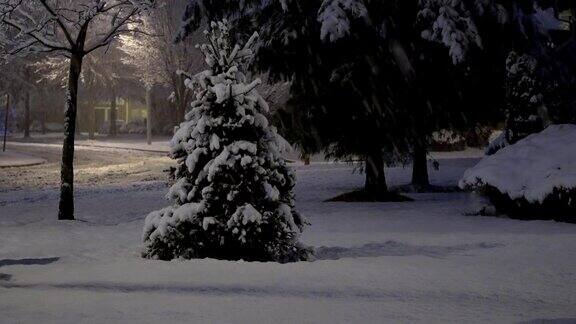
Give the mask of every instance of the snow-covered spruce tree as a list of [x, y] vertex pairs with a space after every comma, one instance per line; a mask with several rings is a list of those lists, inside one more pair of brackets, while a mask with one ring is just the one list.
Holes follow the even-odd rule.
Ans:
[[440, 43], [446, 46], [449, 50], [449, 54], [455, 64], [462, 63], [466, 58], [466, 56], [472, 46], [482, 47], [481, 39], [471, 13], [463, 0], [420, 0], [419, 5], [418, 20], [419, 24], [426, 27], [421, 33], [421, 37], [429, 41]]
[[527, 136], [533, 133], [541, 131], [544, 127], [544, 122], [538, 110], [543, 107], [541, 85], [538, 81], [537, 70], [538, 63], [536, 59], [528, 54], [520, 55], [515, 52], [511, 52], [506, 61], [506, 96], [507, 114], [505, 138], [509, 144], [513, 144]]
[[170, 207], [151, 213], [146, 219], [144, 231], [145, 257], [166, 260], [177, 258], [212, 258], [236, 260], [289, 262], [309, 259], [309, 251], [298, 243], [299, 236], [306, 222], [294, 209], [293, 188], [296, 179], [280, 155], [281, 138], [267, 120], [268, 105], [256, 90], [261, 80], [249, 82], [243, 72], [252, 54], [252, 47], [258, 35], [254, 34], [243, 48], [231, 46], [227, 22], [211, 23], [210, 31], [206, 32], [208, 43], [200, 46], [210, 69], [200, 73], [186, 83], [195, 91], [196, 98], [184, 122], [180, 126], [171, 142], [171, 156], [179, 162], [174, 172], [175, 184], [171, 187], [167, 196], [174, 204]]

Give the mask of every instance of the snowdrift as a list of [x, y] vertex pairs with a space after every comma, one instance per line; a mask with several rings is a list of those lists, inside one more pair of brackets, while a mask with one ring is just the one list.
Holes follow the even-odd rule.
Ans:
[[532, 219], [552, 219], [565, 221], [576, 222], [576, 125], [569, 125], [552, 125], [540, 133], [532, 135], [511, 146], [507, 146], [491, 156], [487, 156], [474, 167], [466, 171], [459, 184], [462, 189], [471, 189], [480, 191], [488, 196], [497, 209], [515, 218]]

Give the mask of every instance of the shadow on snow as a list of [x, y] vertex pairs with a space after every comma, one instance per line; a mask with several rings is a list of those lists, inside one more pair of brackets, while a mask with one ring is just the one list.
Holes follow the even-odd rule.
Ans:
[[491, 249], [505, 246], [500, 243], [488, 243], [466, 244], [451, 246], [425, 246], [411, 245], [393, 241], [389, 241], [382, 243], [370, 243], [356, 247], [320, 247], [315, 250], [315, 260], [335, 260], [347, 258], [372, 257], [393, 256], [425, 256], [439, 258], [445, 257], [450, 254], [474, 250]]
[[[53, 263], [59, 260], [59, 257], [55, 257], [51, 258], [38, 258], [16, 259], [6, 259], [0, 260], [0, 267], [8, 266], [23, 265], [45, 265]], [[10, 281], [14, 277], [10, 274], [0, 273], [0, 281]]]

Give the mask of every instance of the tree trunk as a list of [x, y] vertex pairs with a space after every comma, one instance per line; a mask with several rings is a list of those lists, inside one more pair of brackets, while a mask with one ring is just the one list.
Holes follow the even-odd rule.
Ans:
[[412, 184], [416, 190], [420, 190], [430, 186], [429, 179], [428, 167], [427, 158], [427, 151], [425, 145], [418, 143], [414, 145], [413, 157], [413, 161]]
[[94, 108], [94, 103], [92, 102], [88, 102], [88, 106], [86, 107], [88, 112], [88, 136], [90, 140], [94, 140], [95, 139], [96, 125], [96, 118], [95, 114], [96, 112]]
[[58, 220], [74, 220], [74, 191], [73, 187], [74, 183], [74, 152], [76, 125], [78, 94], [78, 86], [82, 65], [82, 56], [77, 54], [73, 54], [70, 59], [70, 63], [68, 85], [68, 91], [66, 101], [66, 107], [64, 125], [64, 137], [62, 158], [61, 171], [61, 181], [60, 194], [59, 211]]
[[310, 156], [309, 154], [305, 154], [302, 156], [302, 160], [303, 160], [305, 165], [310, 165], [311, 161], [310, 160]]
[[179, 123], [184, 122], [185, 118], [186, 110], [188, 103], [186, 99], [186, 95], [188, 90], [185, 81], [186, 78], [182, 75], [178, 76], [175, 92], [176, 116], [176, 125], [181, 124]]
[[25, 99], [24, 106], [24, 128], [24, 138], [30, 138], [30, 134], [31, 114], [31, 98], [30, 93], [29, 91], [25, 91], [25, 96], [24, 101]]
[[9, 126], [9, 122], [10, 102], [10, 95], [8, 94], [6, 94], [6, 101], [5, 114], [4, 127], [3, 142], [3, 146], [2, 151], [5, 152], [6, 150], [6, 145], [8, 130]]
[[112, 137], [116, 137], [117, 135], [117, 124], [116, 126], [117, 114], [116, 97], [117, 96], [113, 95], [111, 101], [110, 118], [110, 122], [109, 127], [110, 125], [109, 132], [109, 136]]
[[48, 114], [47, 109], [48, 109], [47, 106], [44, 105], [43, 108], [41, 124], [41, 129], [42, 135], [45, 135], [47, 131], [46, 126]]
[[[88, 130], [87, 126], [85, 125], [89, 125], [89, 122], [87, 122], [86, 115], [86, 107], [79, 107], [77, 102], [76, 111], [76, 115], [78, 115], [78, 111], [82, 112], [81, 113], [80, 115], [80, 119], [76, 119], [75, 123], [77, 123], [74, 128], [75, 128], [75, 135], [80, 136], [82, 135], [82, 131], [87, 130]], [[77, 99], [78, 97], [78, 92], [77, 94]]]
[[146, 96], [147, 116], [147, 144], [150, 145], [152, 144], [152, 106], [151, 89], [147, 88], [146, 91]]
[[185, 121], [186, 110], [187, 106], [187, 102], [183, 99], [181, 100], [180, 100], [178, 104], [179, 106], [178, 111], [178, 115], [177, 124], [179, 124]]
[[384, 162], [382, 152], [378, 150], [366, 156], [365, 175], [366, 173], [365, 190], [368, 191], [376, 192], [378, 191], [385, 192], [389, 191], [386, 182], [384, 167]]

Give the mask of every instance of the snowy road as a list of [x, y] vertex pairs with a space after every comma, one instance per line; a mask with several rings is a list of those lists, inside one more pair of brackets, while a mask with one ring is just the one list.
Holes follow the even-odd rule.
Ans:
[[[165, 179], [164, 169], [172, 165], [172, 161], [164, 153], [146, 152], [123, 149], [81, 146], [76, 148], [75, 157], [75, 181], [76, 185], [93, 186], [120, 184], [127, 184], [144, 181], [161, 181]], [[38, 189], [55, 188], [59, 186], [60, 178], [61, 144], [15, 143], [9, 143], [8, 151], [29, 154], [48, 160], [45, 164], [30, 167], [8, 168], [0, 168], [0, 193], [17, 189]]]
[[[160, 181], [112, 182], [104, 186], [81, 185], [77, 193], [78, 223], [55, 222], [57, 192], [49, 188], [0, 192], [0, 323], [91, 323], [114, 322], [152, 323], [164, 322], [261, 323], [279, 322], [318, 323], [414, 323], [509, 323], [551, 320], [576, 321], [576, 226], [545, 221], [527, 222], [489, 217], [463, 216], [482, 202], [468, 193], [412, 195], [417, 201], [409, 203], [325, 203], [321, 201], [362, 185], [362, 175], [352, 173], [347, 165], [298, 166], [297, 207], [312, 223], [303, 236], [303, 242], [319, 248], [318, 261], [285, 265], [207, 260], [163, 262], [139, 259], [139, 252], [143, 218], [147, 212], [164, 206], [165, 185]], [[453, 185], [467, 167], [476, 163], [474, 159], [441, 160], [441, 168], [431, 175], [436, 184]], [[409, 178], [408, 168], [388, 171], [391, 185], [405, 184]]]

